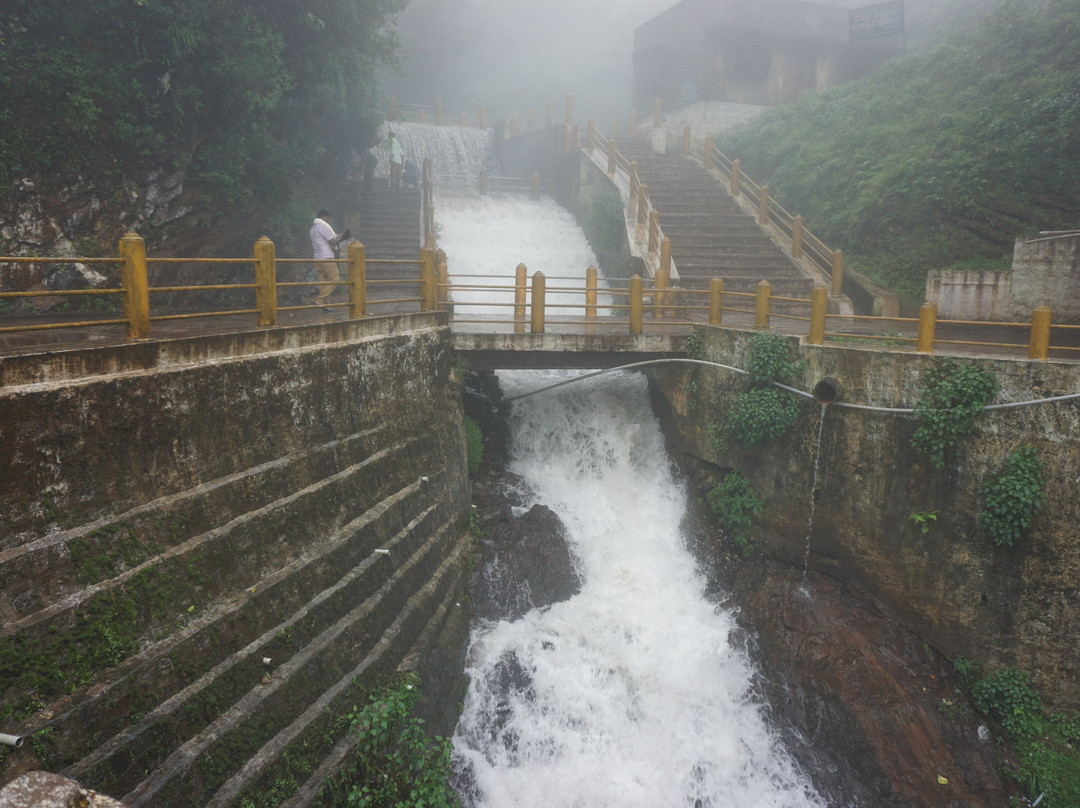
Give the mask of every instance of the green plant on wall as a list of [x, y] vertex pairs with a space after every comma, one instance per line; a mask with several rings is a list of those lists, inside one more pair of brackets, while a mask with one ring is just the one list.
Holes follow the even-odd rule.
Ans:
[[735, 395], [719, 429], [711, 430], [714, 448], [721, 452], [733, 440], [745, 447], [779, 438], [793, 426], [799, 415], [798, 406], [790, 394], [776, 387], [775, 383], [789, 385], [801, 366], [792, 357], [786, 340], [778, 334], [767, 333], [754, 336], [749, 346], [746, 372], [748, 387]]
[[701, 335], [696, 328], [692, 328], [686, 338], [685, 347], [686, 356], [691, 359], [700, 360], [704, 359], [705, 355], [705, 347]]
[[619, 192], [609, 185], [604, 185], [597, 188], [589, 198], [583, 212], [585, 229], [593, 243], [601, 250], [617, 250], [626, 237], [626, 228], [622, 200]]
[[1045, 503], [1041, 462], [1035, 447], [1023, 447], [1010, 454], [998, 475], [991, 478], [984, 483], [981, 490], [983, 504], [980, 516], [980, 526], [997, 546], [1012, 546], [1021, 539]]
[[348, 795], [348, 804], [366, 808], [453, 808], [461, 803], [447, 783], [451, 767], [452, 744], [441, 737], [430, 738], [422, 728], [423, 721], [412, 714], [419, 692], [419, 680], [411, 674], [398, 683], [372, 693], [367, 706], [353, 711], [350, 717], [353, 730], [357, 735], [357, 763], [356, 784]]
[[483, 460], [484, 446], [482, 433], [478, 423], [470, 417], [466, 417], [465, 422], [467, 465], [470, 474], [476, 474]]
[[1080, 719], [1075, 715], [1044, 712], [1041, 697], [1032, 685], [1027, 674], [1015, 668], [1008, 667], [997, 670], [971, 686], [972, 701], [980, 712], [999, 721], [1012, 751], [1004, 773], [1024, 787], [1030, 804], [1042, 794], [1040, 805], [1046, 808], [1073, 808], [1080, 805]]
[[924, 371], [920, 378], [920, 394], [914, 411], [919, 424], [912, 437], [913, 448], [927, 457], [934, 468], [944, 468], [946, 451], [971, 433], [975, 419], [998, 391], [998, 382], [992, 373], [975, 364], [958, 362], [952, 359], [946, 359]]
[[752, 549], [749, 530], [754, 518], [763, 508], [763, 503], [748, 480], [735, 470], [726, 474], [720, 482], [707, 492], [706, 499], [717, 519], [717, 523], [744, 556]]
[[921, 531], [924, 535], [928, 533], [932, 524], [937, 521], [937, 511], [925, 511], [923, 512], [914, 512], [909, 515], [909, 521], [913, 522]]

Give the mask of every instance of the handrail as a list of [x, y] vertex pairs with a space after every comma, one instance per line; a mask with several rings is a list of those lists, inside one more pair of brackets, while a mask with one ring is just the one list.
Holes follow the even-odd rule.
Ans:
[[[560, 285], [547, 287], [544, 273], [534, 273], [530, 287], [525, 266], [521, 264], [514, 278], [447, 274], [444, 255], [426, 245], [417, 259], [367, 259], [362, 243], [351, 242], [347, 258], [335, 262], [348, 268], [347, 276], [336, 283], [348, 288], [348, 302], [331, 304], [335, 308], [347, 307], [349, 318], [366, 317], [368, 304], [418, 304], [421, 311], [448, 309], [452, 322], [501, 324], [512, 323], [520, 333], [528, 322], [532, 331], [544, 331], [545, 325], [627, 327], [631, 334], [641, 334], [646, 328], [703, 323], [722, 325], [724, 313], [752, 316], [755, 329], [769, 330], [773, 319], [809, 324], [806, 338], [811, 345], [855, 340], [914, 345], [919, 353], [933, 353], [938, 346], [1022, 350], [1027, 347], [1029, 359], [1046, 360], [1050, 351], [1080, 353], [1080, 338], [1075, 346], [1052, 341], [1055, 334], [1080, 335], [1080, 325], [1052, 324], [1049, 307], [1035, 309], [1030, 323], [937, 319], [935, 305], [925, 303], [918, 318], [827, 313], [827, 287], [816, 285], [810, 299], [773, 295], [768, 281], [759, 282], [757, 293], [724, 291], [722, 279], [714, 278], [708, 290], [666, 288], [654, 280], [651, 284], [636, 275], [616, 286], [600, 286], [596, 268], [589, 267], [584, 283], [573, 277], [554, 278]], [[142, 239], [131, 232], [122, 238], [119, 258], [37, 257], [0, 257], [0, 263], [120, 263], [122, 287], [90, 290], [25, 290], [0, 293], [0, 300], [71, 295], [76, 293], [122, 295], [125, 317], [74, 322], [52, 321], [0, 327], [0, 333], [61, 328], [125, 325], [129, 339], [149, 338], [151, 322], [231, 315], [255, 315], [259, 327], [276, 326], [278, 312], [317, 309], [316, 305], [278, 306], [277, 287], [316, 287], [328, 281], [276, 281], [276, 265], [309, 264], [311, 259], [276, 258], [271, 240], [259, 238], [252, 258], [197, 258], [147, 257]], [[255, 282], [153, 287], [147, 285], [146, 268], [149, 263], [182, 263], [215, 265], [253, 265]], [[150, 314], [150, 293], [185, 293], [213, 290], [255, 291], [254, 308]], [[1027, 329], [1027, 342], [988, 338], [976, 339], [977, 334], [937, 336], [939, 325], [970, 329]], [[367, 263], [417, 266], [417, 276], [374, 280], [366, 278]], [[368, 300], [368, 288], [417, 284], [419, 296]], [[453, 309], [470, 306], [510, 308], [514, 318], [460, 316]], [[474, 292], [494, 292], [507, 295], [507, 301], [471, 301], [465, 298]], [[878, 324], [876, 329], [843, 332], [835, 329], [836, 322]], [[770, 311], [773, 303], [809, 307], [809, 315]], [[882, 332], [887, 324], [915, 327], [917, 336]], [[549, 309], [584, 312], [582, 316], [535, 316]], [[547, 292], [581, 299], [547, 303]], [[754, 298], [753, 308], [727, 305], [731, 300]], [[531, 292], [533, 316], [526, 319], [526, 300]], [[459, 282], [479, 278], [487, 282]]]

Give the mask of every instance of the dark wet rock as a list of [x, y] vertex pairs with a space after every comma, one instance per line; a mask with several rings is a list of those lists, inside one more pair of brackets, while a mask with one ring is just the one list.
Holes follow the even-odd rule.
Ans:
[[475, 371], [471, 370], [464, 373], [463, 400], [465, 415], [475, 421], [479, 426], [484, 437], [485, 451], [485, 462], [500, 467], [507, 461], [510, 436], [507, 414], [508, 410], [497, 377], [492, 371]]
[[995, 767], [994, 742], [980, 740], [977, 720], [959, 709], [958, 682], [946, 660], [897, 623], [882, 614], [867, 595], [846, 591], [828, 578], [811, 574], [804, 579], [802, 572], [760, 557], [741, 563], [731, 600], [740, 605], [740, 618], [755, 639], [754, 654], [763, 671], [759, 686], [786, 741], [830, 805], [956, 808], [989, 808], [1006, 804], [1008, 791]]
[[480, 516], [481, 540], [481, 559], [470, 583], [475, 617], [482, 619], [516, 620], [533, 608], [540, 608], [568, 599], [580, 590], [580, 583], [566, 540], [564, 527], [553, 511], [542, 505], [535, 505], [522, 513], [523, 485], [514, 475], [504, 472], [498, 478], [486, 474], [473, 482], [473, 500]]

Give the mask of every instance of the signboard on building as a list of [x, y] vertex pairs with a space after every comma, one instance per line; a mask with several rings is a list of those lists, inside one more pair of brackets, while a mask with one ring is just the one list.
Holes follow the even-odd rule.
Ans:
[[861, 40], [896, 34], [903, 34], [905, 29], [903, 0], [892, 0], [886, 2], [851, 10], [849, 14], [849, 32], [851, 41]]
[[678, 88], [678, 94], [675, 106], [680, 107], [697, 101], [697, 82], [694, 80], [681, 83]]

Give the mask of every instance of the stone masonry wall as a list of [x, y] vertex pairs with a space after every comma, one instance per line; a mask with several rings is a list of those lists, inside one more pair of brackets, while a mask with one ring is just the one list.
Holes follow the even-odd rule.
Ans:
[[[742, 378], [720, 368], [668, 366], [652, 371], [657, 408], [676, 449], [747, 476], [766, 505], [751, 533], [763, 553], [801, 569], [803, 564], [869, 596], [949, 659], [960, 655], [981, 662], [986, 670], [1010, 664], [1029, 672], [1047, 700], [1060, 707], [1080, 706], [1080, 539], [1080, 496], [1080, 400], [985, 412], [978, 417], [974, 434], [949, 454], [945, 469], [938, 471], [910, 447], [916, 424], [914, 416], [821, 406], [800, 397], [801, 417], [787, 436], [764, 446], [717, 451], [708, 428], [720, 422]], [[913, 407], [918, 397], [920, 371], [943, 358], [882, 350], [803, 345], [790, 341], [806, 367], [795, 387], [808, 392], [822, 379], [833, 378], [843, 402], [895, 408]], [[1047, 503], [1022, 542], [1013, 548], [998, 548], [979, 530], [980, 488], [1015, 448], [1035, 445], [1043, 465]], [[980, 362], [994, 373], [1002, 386], [995, 403], [1014, 402], [1080, 392], [1080, 365], [1003, 359], [961, 359]], [[699, 326], [708, 360], [742, 368], [754, 333]], [[937, 519], [924, 534], [909, 517], [916, 512], [937, 512]], [[820, 425], [817, 486], [813, 482]]]
[[406, 669], [420, 672], [429, 727], [448, 735], [463, 691], [462, 670], [468, 620], [464, 609], [469, 533], [463, 419], [444, 314], [400, 316], [0, 359], [0, 684], [0, 731], [27, 736], [22, 749], [0, 751], [0, 783], [34, 767], [60, 772], [132, 806], [238, 805], [258, 794], [258, 804], [323, 805], [328, 778], [346, 765], [354, 748], [345, 716], [383, 676]]

